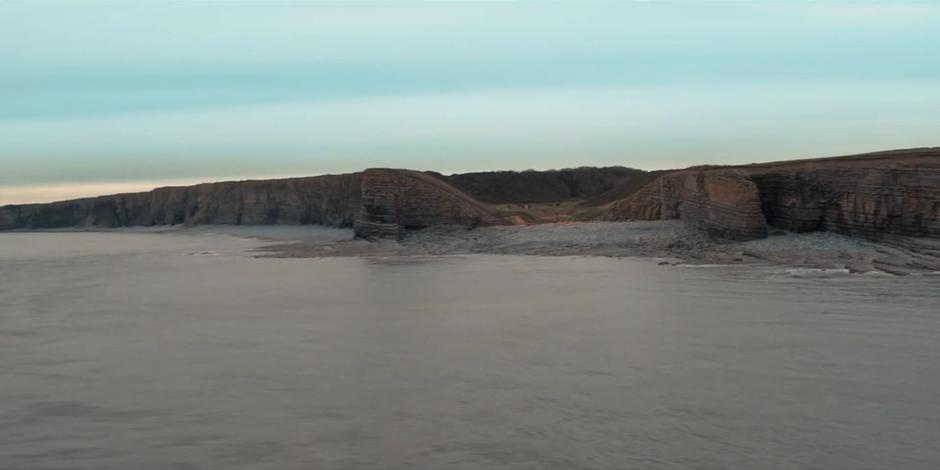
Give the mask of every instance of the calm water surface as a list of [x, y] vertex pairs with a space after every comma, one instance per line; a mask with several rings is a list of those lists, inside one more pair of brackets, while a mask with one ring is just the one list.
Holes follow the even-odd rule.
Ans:
[[662, 267], [645, 260], [476, 256], [384, 259], [255, 259], [247, 251], [259, 241], [206, 234], [20, 233], [0, 236], [0, 468], [278, 468], [938, 468], [940, 456], [940, 278], [829, 274], [779, 269]]

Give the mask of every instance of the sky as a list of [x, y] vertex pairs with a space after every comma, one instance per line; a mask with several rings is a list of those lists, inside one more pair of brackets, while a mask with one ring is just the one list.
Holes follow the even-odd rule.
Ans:
[[0, 1], [0, 204], [45, 201], [206, 181], [311, 175], [355, 171], [370, 167], [399, 167], [446, 172], [612, 165], [649, 169], [674, 168], [706, 163], [731, 164], [940, 145], [940, 2], [797, 1], [457, 2], [160, 2]]

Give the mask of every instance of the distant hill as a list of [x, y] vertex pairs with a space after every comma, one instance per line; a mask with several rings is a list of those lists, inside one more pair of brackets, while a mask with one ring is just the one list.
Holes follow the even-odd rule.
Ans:
[[646, 171], [618, 166], [612, 167], [583, 167], [567, 169], [540, 171], [503, 171], [481, 172], [447, 175], [433, 174], [482, 201], [490, 203], [541, 203], [561, 201], [575, 198], [589, 200], [611, 192], [624, 195], [612, 197], [608, 202], [624, 197], [633, 188], [638, 189], [653, 179], [656, 175]]

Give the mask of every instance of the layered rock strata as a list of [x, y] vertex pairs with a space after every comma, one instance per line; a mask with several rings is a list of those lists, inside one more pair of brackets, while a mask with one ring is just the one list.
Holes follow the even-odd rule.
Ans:
[[891, 235], [940, 238], [940, 152], [934, 152], [932, 158], [928, 152], [917, 156], [901, 157], [865, 158], [852, 161], [834, 160], [750, 167], [750, 178], [759, 188], [762, 210], [768, 224], [784, 229], [799, 232], [823, 230], [875, 240]]
[[874, 240], [890, 235], [940, 238], [940, 149], [913, 149], [844, 157], [719, 168], [693, 169], [667, 173], [635, 194], [611, 205], [600, 217], [604, 220], [638, 220], [681, 219], [724, 238], [743, 240], [763, 237], [769, 226], [797, 232], [824, 230]]
[[[697, 168], [663, 173], [637, 191], [632, 185], [643, 180], [631, 170], [601, 169], [601, 183], [591, 183], [597, 175], [585, 169], [550, 175], [552, 181], [577, 176], [574, 183], [568, 181], [547, 193], [569, 196], [575, 191], [600, 191], [617, 177], [620, 185], [599, 195], [628, 195], [604, 207], [600, 219], [609, 221], [679, 219], [721, 238], [743, 240], [764, 237], [770, 226], [797, 232], [824, 230], [876, 240], [889, 236], [940, 238], [940, 149], [926, 148], [893, 151], [843, 157], [728, 167]], [[452, 177], [406, 170], [372, 169], [361, 173], [276, 180], [229, 182], [162, 188], [146, 193], [123, 194], [44, 204], [0, 206], [0, 230], [181, 224], [315, 224], [353, 228], [362, 237], [399, 237], [405, 230], [440, 225], [478, 226], [510, 223], [511, 219], [450, 183]], [[486, 182], [474, 190], [520, 181], [516, 176], [473, 174], [461, 184]], [[541, 191], [508, 188], [504, 198], [529, 198]], [[575, 208], [594, 217], [596, 208]]]
[[362, 237], [399, 237], [405, 230], [422, 228], [438, 225], [457, 225], [469, 227], [484, 225], [504, 224], [508, 222], [487, 206], [453, 186], [430, 174], [407, 170], [371, 169], [364, 172], [362, 178], [361, 211], [355, 225], [356, 235]]
[[71, 227], [112, 227], [184, 224], [190, 225], [203, 224], [316, 224], [332, 226], [352, 226], [360, 208], [361, 174], [347, 174], [274, 180], [209, 183], [186, 187], [168, 187], [156, 189], [150, 192], [122, 194], [43, 204], [13, 205], [0, 207], [0, 230], [17, 228], [40, 229]]
[[711, 235], [726, 239], [745, 240], [764, 237], [767, 233], [767, 227], [762, 211], [761, 202], [756, 184], [737, 171], [680, 171], [664, 175], [631, 196], [612, 205], [600, 218], [607, 221], [679, 219], [706, 230]]

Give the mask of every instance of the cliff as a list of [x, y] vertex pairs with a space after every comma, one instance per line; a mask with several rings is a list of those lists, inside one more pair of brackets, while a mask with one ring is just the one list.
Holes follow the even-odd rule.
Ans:
[[317, 224], [333, 226], [351, 226], [359, 210], [361, 174], [347, 174], [274, 180], [211, 183], [185, 187], [168, 187], [156, 189], [150, 192], [121, 194], [43, 204], [13, 205], [0, 207], [0, 230], [20, 228], [37, 229], [72, 227], [112, 227], [181, 224]]
[[19, 229], [43, 229], [73, 227], [119, 227], [130, 226], [222, 224], [247, 225], [278, 224], [313, 224], [342, 227], [354, 227], [358, 236], [367, 237], [384, 236], [397, 237], [406, 230], [437, 225], [455, 225], [470, 226], [507, 223], [495, 211], [447, 183], [429, 174], [410, 170], [372, 169], [360, 173], [274, 180], [209, 183], [186, 187], [159, 188], [150, 192], [113, 195], [44, 204], [14, 205], [0, 207], [0, 230]]
[[509, 223], [493, 210], [465, 193], [431, 174], [408, 170], [370, 169], [362, 174], [361, 214], [355, 225], [356, 235], [362, 237], [399, 237], [405, 230], [423, 228], [435, 225], [454, 225], [469, 226], [502, 224]]
[[767, 233], [767, 226], [762, 213], [762, 207], [757, 185], [737, 170], [723, 171], [683, 171], [667, 173], [628, 198], [615, 203], [600, 217], [604, 220], [612, 221], [623, 220], [646, 220], [679, 219], [704, 229], [711, 235], [723, 238], [744, 240], [764, 237]]
[[611, 205], [600, 217], [604, 220], [636, 220], [681, 219], [721, 237], [733, 239], [749, 239], [763, 237], [769, 226], [797, 232], [824, 230], [875, 240], [891, 235], [940, 238], [940, 149], [912, 149], [850, 156], [730, 167], [692, 169], [667, 173], [638, 192]]
[[597, 218], [608, 221], [679, 219], [721, 238], [743, 240], [764, 237], [771, 227], [800, 232], [826, 230], [875, 240], [890, 236], [940, 238], [940, 149], [929, 148], [892, 151], [843, 157], [726, 167], [705, 167], [665, 172], [640, 172], [623, 168], [561, 170], [550, 172], [502, 172], [444, 176], [436, 173], [374, 168], [361, 173], [275, 180], [229, 182], [161, 188], [145, 193], [122, 194], [44, 204], [0, 206], [0, 230], [181, 224], [315, 224], [354, 228], [361, 237], [398, 237], [406, 230], [439, 225], [477, 226], [521, 222], [524, 218], [504, 208], [504, 214], [482, 200], [503, 203], [528, 199], [559, 201], [589, 198], [580, 205], [552, 204], [553, 210], [565, 212], [579, 220]]

